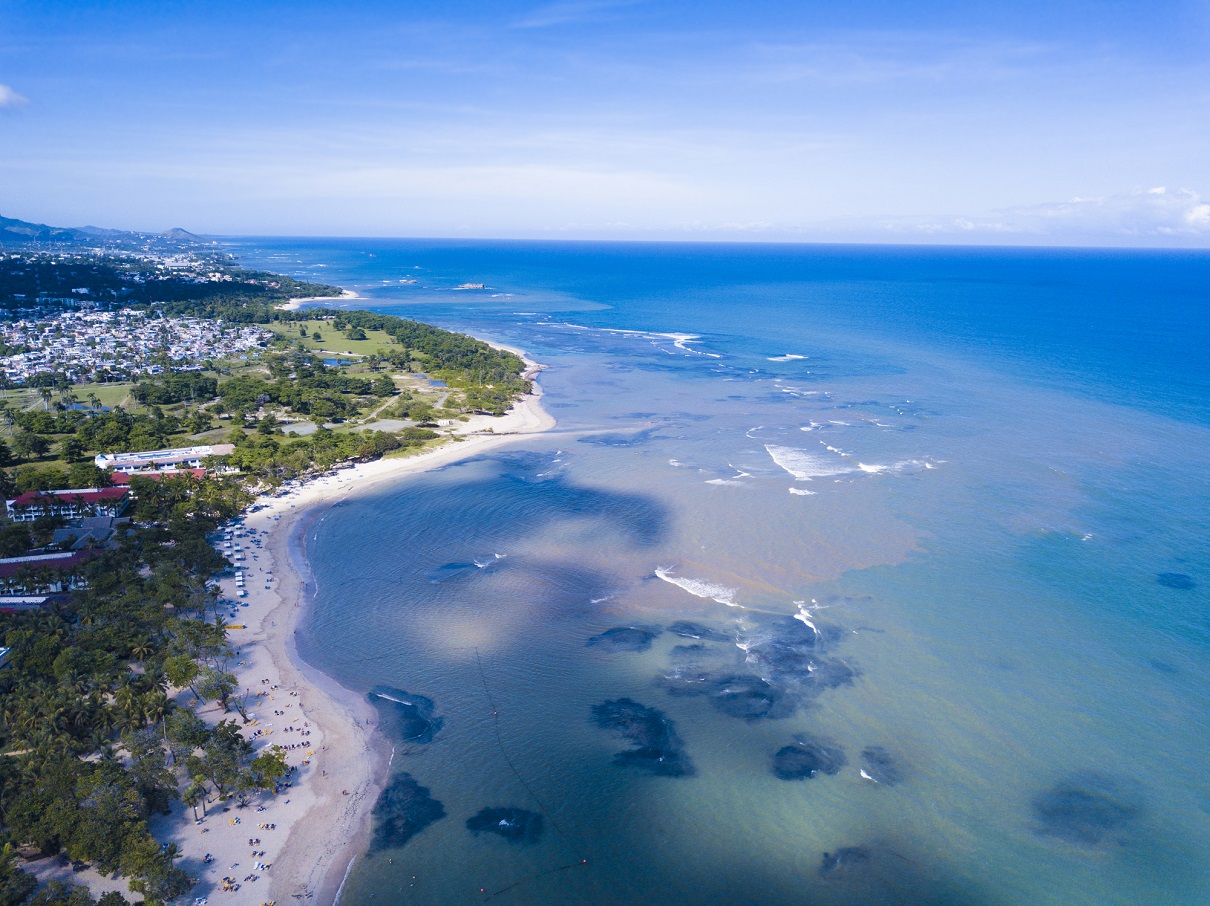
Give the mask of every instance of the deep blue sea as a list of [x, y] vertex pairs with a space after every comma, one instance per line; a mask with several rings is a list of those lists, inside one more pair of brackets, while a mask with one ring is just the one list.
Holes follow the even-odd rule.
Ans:
[[808, 246], [259, 239], [230, 242], [245, 263], [346, 286], [364, 296], [352, 305], [421, 320], [522, 348], [549, 367], [539, 379], [559, 428], [472, 460], [376, 489], [328, 512], [307, 539], [319, 591], [300, 648], [309, 662], [378, 702], [395, 753], [379, 843], [352, 868], [342, 903], [970, 904], [1207, 903], [1210, 891], [1210, 253]]

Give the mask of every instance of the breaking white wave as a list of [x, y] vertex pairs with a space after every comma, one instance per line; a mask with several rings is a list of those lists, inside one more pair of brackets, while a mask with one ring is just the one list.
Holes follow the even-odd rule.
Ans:
[[888, 473], [901, 474], [909, 474], [936, 468], [932, 463], [924, 460], [904, 460], [890, 464], [868, 464], [859, 462], [858, 467], [861, 471], [870, 474]]
[[780, 467], [800, 481], [809, 481], [815, 478], [844, 474], [853, 471], [847, 467], [830, 463], [821, 457], [796, 448], [768, 444], [764, 447], [776, 465]]
[[668, 464], [671, 466], [680, 468], [685, 467], [683, 463], [674, 458], [668, 460]]
[[768, 357], [767, 361], [778, 362], [787, 362], [809, 358], [805, 355], [791, 354], [784, 354], [784, 355], [773, 357]]
[[675, 576], [671, 575], [671, 567], [660, 567], [655, 570], [656, 576], [663, 580], [679, 587], [696, 597], [708, 599], [733, 607], [741, 606], [733, 599], [738, 590], [703, 580]]
[[801, 496], [812, 496], [817, 494], [817, 492], [808, 489], [804, 489], [793, 487], [788, 488], [790, 494]]

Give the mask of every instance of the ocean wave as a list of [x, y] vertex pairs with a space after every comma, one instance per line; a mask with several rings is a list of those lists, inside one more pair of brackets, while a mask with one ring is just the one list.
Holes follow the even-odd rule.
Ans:
[[813, 615], [811, 609], [806, 606], [806, 602], [802, 601], [793, 602], [798, 605], [798, 611], [793, 618], [802, 622], [812, 630], [818, 639], [822, 635], [812, 619]]
[[809, 358], [805, 355], [791, 354], [786, 353], [780, 356], [772, 357], [768, 357], [767, 361], [776, 362], [787, 362], [806, 359]]
[[738, 590], [704, 580], [675, 576], [671, 574], [672, 567], [660, 567], [655, 570], [656, 576], [662, 580], [674, 585], [697, 597], [712, 600], [733, 607], [741, 606], [733, 599]]
[[[612, 335], [632, 337], [649, 341], [658, 349], [662, 348], [657, 344], [663, 341], [671, 340], [674, 348], [686, 354], [702, 356], [713, 358], [722, 358], [721, 355], [691, 348], [688, 344], [700, 341], [702, 337], [696, 334], [677, 332], [664, 332], [646, 331], [618, 328], [595, 328], [563, 321], [561, 326], [572, 329], [597, 332]], [[668, 350], [660, 349], [668, 354]]]
[[889, 464], [869, 464], [858, 462], [858, 468], [863, 472], [869, 474], [891, 473], [898, 474], [908, 474], [935, 469], [934, 463], [924, 460], [903, 460], [898, 462]]
[[800, 481], [809, 481], [815, 478], [845, 474], [854, 471], [846, 466], [838, 466], [818, 456], [797, 448], [766, 444], [765, 448], [776, 465], [780, 467]]
[[808, 489], [804, 489], [793, 487], [788, 488], [789, 494], [801, 496], [812, 496], [817, 494], [817, 492]]

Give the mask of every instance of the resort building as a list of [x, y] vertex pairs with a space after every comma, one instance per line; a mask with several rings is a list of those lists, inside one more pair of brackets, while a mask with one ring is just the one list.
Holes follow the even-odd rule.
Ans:
[[80, 568], [96, 554], [93, 550], [31, 555], [0, 559], [0, 595], [13, 596], [47, 595], [83, 587], [85, 583]]
[[122, 472], [131, 475], [202, 468], [204, 460], [210, 457], [228, 455], [234, 451], [233, 444], [221, 444], [131, 453], [99, 454], [94, 459], [96, 466], [102, 470]]
[[116, 517], [121, 515], [129, 501], [129, 488], [125, 487], [68, 489], [42, 492], [29, 491], [16, 498], [7, 500], [8, 517], [17, 522], [32, 521], [45, 516], [57, 516], [67, 519], [76, 519], [95, 516]]
[[47, 594], [40, 595], [0, 595], [0, 614], [6, 613], [11, 614], [41, 609], [52, 597]]
[[121, 471], [116, 471], [109, 473], [109, 478], [114, 486], [124, 486], [130, 484], [132, 477], [143, 478], [153, 480], [185, 476], [187, 475], [197, 479], [201, 479], [207, 476], [207, 470], [203, 468], [190, 468], [182, 469], [171, 468], [154, 471], [150, 471], [133, 474]]

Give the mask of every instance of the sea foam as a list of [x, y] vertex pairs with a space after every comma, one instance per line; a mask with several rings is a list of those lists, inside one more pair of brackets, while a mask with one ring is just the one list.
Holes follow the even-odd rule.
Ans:
[[847, 467], [831, 463], [824, 459], [801, 449], [770, 444], [766, 444], [765, 448], [776, 465], [780, 467], [800, 481], [808, 481], [818, 477], [825, 477], [843, 474], [853, 471]]
[[708, 599], [733, 607], [741, 606], [734, 600], [736, 589], [702, 580], [671, 575], [671, 567], [660, 567], [655, 570], [656, 576], [663, 580], [679, 587], [696, 597]]

